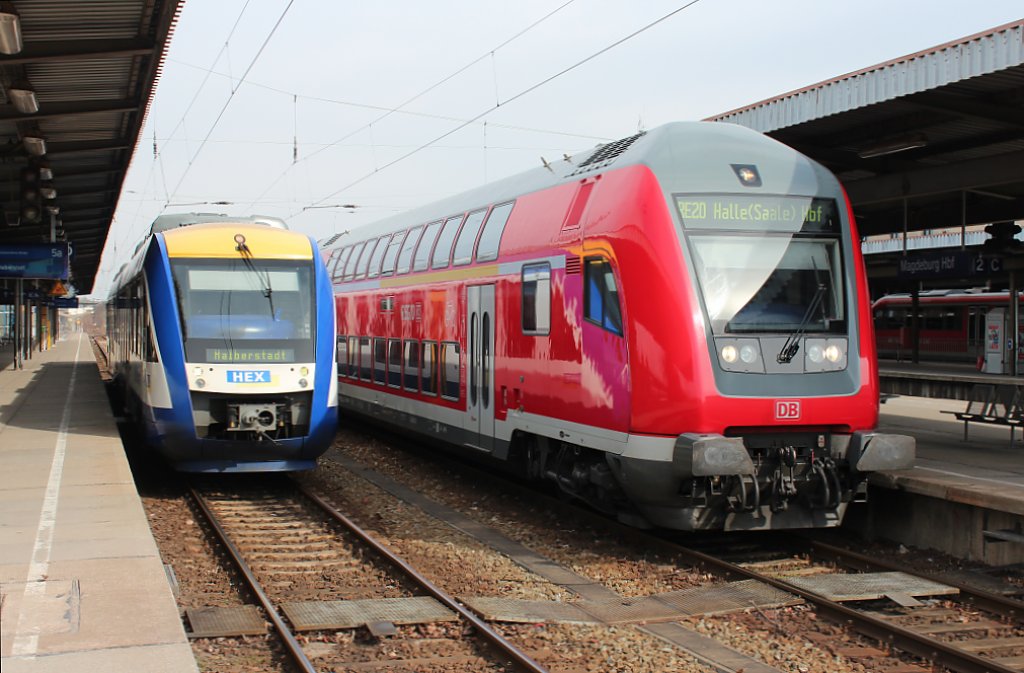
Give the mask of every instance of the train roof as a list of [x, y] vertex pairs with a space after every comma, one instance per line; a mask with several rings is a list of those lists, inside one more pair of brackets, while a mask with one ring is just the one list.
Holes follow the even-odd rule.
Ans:
[[260, 224], [276, 228], [288, 230], [288, 226], [284, 220], [279, 218], [259, 215], [245, 216], [229, 216], [224, 214], [206, 213], [172, 213], [158, 216], [152, 223], [149, 236], [172, 229], [203, 223], [231, 223]]
[[323, 248], [336, 248], [390, 232], [492, 204], [504, 202], [544, 189], [581, 180], [610, 168], [620, 168], [633, 165], [647, 165], [662, 183], [667, 192], [680, 191], [679, 185], [685, 185], [689, 192], [735, 192], [743, 189], [736, 175], [736, 166], [759, 165], [763, 184], [760, 193], [780, 194], [795, 193], [818, 194], [823, 181], [829, 182], [829, 187], [838, 191], [838, 182], [824, 167], [787, 146], [761, 133], [733, 124], [705, 122], [674, 122], [594, 148], [367, 225], [354, 230], [351, 237], [330, 236]]
[[[991, 291], [980, 288], [969, 288], [967, 289], [942, 289], [921, 291], [918, 295], [920, 301], [932, 304], [940, 303], [957, 304], [982, 303], [995, 303], [1007, 301], [1010, 296], [1009, 291]], [[882, 296], [873, 302], [873, 307], [877, 307], [889, 305], [906, 305], [912, 302], [913, 298], [911, 293], [893, 293]], [[1019, 293], [1024, 299], [1024, 292]]]

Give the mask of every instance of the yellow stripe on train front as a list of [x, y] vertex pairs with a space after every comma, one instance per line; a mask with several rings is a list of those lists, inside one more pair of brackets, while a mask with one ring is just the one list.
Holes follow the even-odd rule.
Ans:
[[163, 232], [169, 257], [206, 258], [238, 257], [239, 253], [235, 235], [244, 236], [244, 242], [255, 259], [312, 259], [313, 251], [309, 239], [303, 234], [268, 226], [245, 223], [234, 224], [217, 222], [191, 225]]

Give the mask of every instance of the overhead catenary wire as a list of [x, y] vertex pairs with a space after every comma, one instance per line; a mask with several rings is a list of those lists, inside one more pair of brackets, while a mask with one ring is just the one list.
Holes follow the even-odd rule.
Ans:
[[522, 90], [516, 94], [481, 112], [475, 116], [405, 154], [383, 165], [314, 202], [289, 215], [290, 218], [307, 210], [319, 207], [326, 201], [333, 198], [342, 192], [366, 180], [382, 171], [403, 161], [477, 121], [501, 107], [521, 98], [583, 65], [700, 2], [702, 0], [691, 0], [683, 5], [599, 50], [554, 74]]
[[[375, 124], [400, 111], [408, 105], [451, 80], [486, 58], [493, 58], [496, 51], [506, 46], [536, 27], [574, 2], [576, 0], [568, 0], [559, 6], [475, 59], [392, 108], [385, 109], [381, 115], [368, 123], [346, 134], [337, 140], [304, 157], [299, 161], [305, 161], [328, 149], [341, 143], [364, 130], [369, 129]], [[250, 203], [250, 208], [279, 183], [291, 170], [293, 166], [289, 166]]]
[[246, 79], [261, 56], [296, 0], [290, 0], [270, 31], [264, 39], [256, 53], [239, 79], [237, 86], [233, 86], [231, 92], [200, 145], [188, 162], [168, 201], [173, 198], [184, 181], [198, 156], [223, 117], [240, 86]]

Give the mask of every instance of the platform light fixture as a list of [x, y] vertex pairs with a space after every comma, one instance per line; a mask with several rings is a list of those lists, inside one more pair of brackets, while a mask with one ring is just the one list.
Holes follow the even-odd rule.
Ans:
[[37, 162], [36, 167], [41, 181], [53, 181], [53, 172], [49, 163], [44, 161], [42, 162]]
[[22, 138], [23, 146], [28, 153], [34, 156], [42, 156], [46, 154], [47, 149], [45, 139], [37, 135], [27, 135]]
[[926, 146], [928, 142], [927, 137], [923, 134], [911, 134], [913, 135], [903, 136], [887, 139], [866, 147], [858, 152], [859, 157], [865, 159], [888, 155]]
[[27, 82], [17, 82], [8, 89], [8, 96], [17, 111], [23, 114], [36, 114], [39, 110], [39, 104], [35, 92]]
[[23, 47], [20, 22], [20, 19], [14, 4], [10, 2], [0, 2], [0, 53], [8, 55], [17, 54], [21, 52]]
[[52, 182], [47, 181], [43, 181], [40, 183], [39, 192], [41, 197], [46, 200], [54, 200], [57, 196], [57, 191]]

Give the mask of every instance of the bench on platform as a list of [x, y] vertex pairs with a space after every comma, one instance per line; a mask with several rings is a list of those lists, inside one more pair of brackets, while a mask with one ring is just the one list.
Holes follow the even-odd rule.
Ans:
[[954, 415], [957, 419], [964, 422], [964, 441], [968, 440], [968, 427], [971, 422], [1007, 426], [1010, 430], [1010, 444], [1013, 445], [1015, 428], [1024, 425], [1024, 397], [1021, 386], [1009, 385], [976, 384], [972, 389], [972, 396], [964, 411], [944, 411], [940, 412]]

